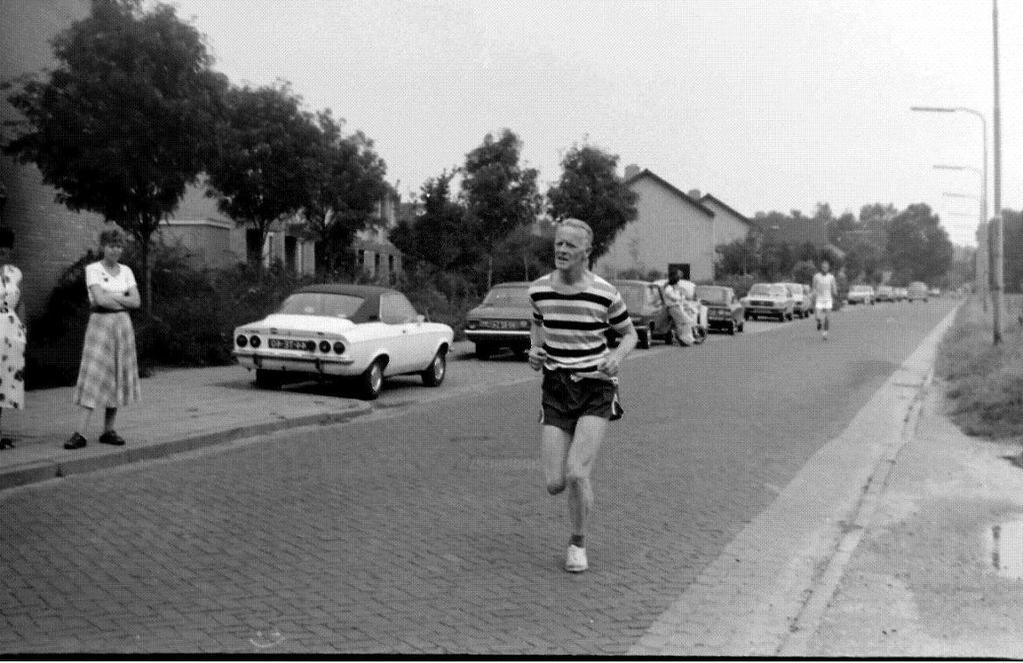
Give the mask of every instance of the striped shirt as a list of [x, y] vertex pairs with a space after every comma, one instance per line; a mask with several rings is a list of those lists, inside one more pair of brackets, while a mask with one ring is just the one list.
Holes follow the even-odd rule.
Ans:
[[566, 368], [577, 370], [594, 370], [609, 352], [606, 342], [605, 332], [609, 327], [624, 335], [631, 325], [630, 317], [623, 299], [617, 289], [605, 280], [593, 274], [593, 283], [581, 292], [570, 294], [559, 293], [553, 287], [553, 274], [548, 274], [530, 284], [529, 295], [533, 309], [533, 319], [543, 330], [544, 348], [548, 356], [544, 366], [549, 369]]

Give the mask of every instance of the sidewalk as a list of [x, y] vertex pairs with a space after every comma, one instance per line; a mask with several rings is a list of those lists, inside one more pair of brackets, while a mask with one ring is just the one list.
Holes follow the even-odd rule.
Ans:
[[115, 430], [128, 441], [124, 447], [114, 447], [97, 442], [103, 423], [103, 410], [94, 411], [89, 431], [82, 431], [90, 443], [83, 449], [69, 451], [61, 447], [76, 427], [80, 409], [72, 402], [72, 387], [27, 391], [25, 411], [3, 410], [2, 433], [14, 439], [17, 447], [0, 451], [0, 489], [172, 454], [297, 426], [339, 423], [369, 411], [369, 403], [342, 397], [334, 386], [309, 383], [275, 391], [256, 389], [253, 384], [254, 374], [237, 365], [192, 369], [158, 369], [154, 376], [141, 381], [142, 400], [119, 411]]
[[1023, 446], [1008, 441], [990, 442], [966, 436], [944, 415], [940, 384], [933, 385], [925, 402], [915, 435], [896, 458], [884, 495], [820, 620], [820, 624], [801, 653], [811, 657], [853, 656], [871, 658], [889, 657], [980, 658], [1023, 659], [1023, 634], [1018, 627], [1023, 573], [1023, 473], [1018, 463]]

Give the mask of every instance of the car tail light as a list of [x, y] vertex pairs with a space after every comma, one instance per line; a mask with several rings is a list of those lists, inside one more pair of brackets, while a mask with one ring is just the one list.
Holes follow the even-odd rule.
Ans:
[[333, 349], [335, 353], [339, 354], [343, 354], [345, 350], [344, 344], [338, 341], [333, 344]]
[[259, 348], [261, 344], [261, 340], [257, 335], [252, 335], [249, 339], [250, 345], [254, 348]]
[[330, 342], [324, 340], [319, 343], [319, 348], [321, 352], [326, 353], [330, 351], [331, 347]]
[[477, 329], [479, 326], [479, 322], [476, 320], [469, 320], [471, 321], [467, 321], [466, 328], [469, 329]]
[[521, 320], [523, 321], [519, 321], [519, 328], [522, 329], [529, 329], [531, 324], [529, 320]]
[[248, 344], [248, 340], [245, 336], [240, 334], [236, 339], [236, 344], [240, 347], [245, 348]]

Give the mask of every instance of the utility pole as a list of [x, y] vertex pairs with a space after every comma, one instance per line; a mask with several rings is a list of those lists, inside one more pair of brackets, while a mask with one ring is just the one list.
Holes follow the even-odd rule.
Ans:
[[1003, 308], [1003, 259], [1002, 212], [1000, 195], [1001, 163], [1000, 128], [1000, 100], [998, 40], [998, 21], [997, 0], [993, 0], [993, 49], [994, 85], [993, 132], [994, 152], [993, 156], [994, 178], [994, 215], [991, 228], [991, 243], [992, 283], [991, 287], [993, 315], [993, 344], [998, 345], [1002, 340], [1001, 323]]

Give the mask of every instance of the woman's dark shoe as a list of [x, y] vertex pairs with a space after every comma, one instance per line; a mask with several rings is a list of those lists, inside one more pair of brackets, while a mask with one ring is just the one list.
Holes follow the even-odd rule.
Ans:
[[0, 450], [12, 448], [15, 446], [14, 441], [10, 438], [4, 437], [0, 439]]
[[122, 446], [126, 444], [125, 440], [118, 435], [115, 431], [111, 430], [104, 433], [100, 436], [99, 441], [102, 443], [117, 446]]
[[70, 450], [82, 448], [86, 446], [87, 442], [86, 438], [77, 432], [72, 435], [70, 439], [64, 443], [63, 447]]

